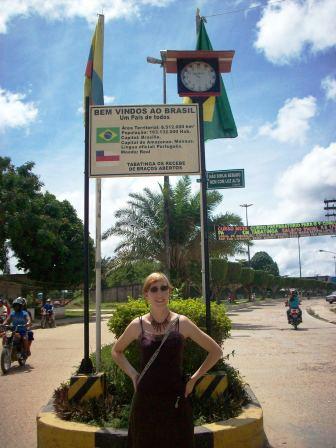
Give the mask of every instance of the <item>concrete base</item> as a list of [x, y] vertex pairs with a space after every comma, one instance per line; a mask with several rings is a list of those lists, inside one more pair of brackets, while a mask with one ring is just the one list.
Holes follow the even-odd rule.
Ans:
[[[52, 403], [43, 408], [37, 417], [37, 448], [127, 448], [127, 430], [118, 430], [110, 428], [101, 428], [79, 423], [64, 421], [57, 417], [54, 411]], [[264, 448], [266, 441], [263, 426], [263, 417], [262, 408], [249, 387], [246, 387], [247, 391], [251, 398], [251, 403], [243, 408], [243, 412], [237, 417], [228, 420], [195, 427], [195, 448]]]

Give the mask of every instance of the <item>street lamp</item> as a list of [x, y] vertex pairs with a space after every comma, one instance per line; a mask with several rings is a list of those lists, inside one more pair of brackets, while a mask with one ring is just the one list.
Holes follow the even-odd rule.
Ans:
[[[253, 205], [254, 204], [241, 204], [240, 206], [245, 208], [246, 212], [246, 226], [250, 225], [248, 223], [248, 215], [247, 208]], [[250, 264], [250, 253], [249, 242], [247, 242], [248, 258], [248, 263], [249, 267], [251, 267]]]
[[329, 250], [324, 250], [320, 249], [319, 252], [324, 252], [334, 254], [333, 259], [334, 257], [335, 267], [335, 277], [336, 275], [336, 252], [328, 251]]
[[[169, 176], [164, 176], [164, 210], [165, 232], [165, 263], [166, 267], [165, 272], [169, 279], [170, 276], [170, 249], [169, 226], [169, 191], [170, 187], [169, 182]], [[161, 66], [163, 70], [163, 104], [166, 104], [166, 71], [165, 60], [166, 56], [164, 51], [161, 52], [161, 59], [153, 57], [147, 56], [147, 62], [152, 64], [156, 64]]]

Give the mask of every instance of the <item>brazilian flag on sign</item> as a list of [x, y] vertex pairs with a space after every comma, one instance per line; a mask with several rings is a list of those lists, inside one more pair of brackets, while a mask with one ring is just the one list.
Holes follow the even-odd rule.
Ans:
[[96, 143], [120, 143], [120, 128], [118, 127], [110, 127], [108, 128], [97, 128], [96, 131]]

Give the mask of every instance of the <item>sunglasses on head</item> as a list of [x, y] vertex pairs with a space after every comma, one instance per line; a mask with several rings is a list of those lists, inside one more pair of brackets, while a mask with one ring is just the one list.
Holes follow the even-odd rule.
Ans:
[[149, 292], [154, 293], [158, 292], [159, 289], [163, 292], [167, 291], [169, 289], [168, 285], [161, 285], [160, 287], [154, 286], [153, 285], [150, 289], [149, 287]]

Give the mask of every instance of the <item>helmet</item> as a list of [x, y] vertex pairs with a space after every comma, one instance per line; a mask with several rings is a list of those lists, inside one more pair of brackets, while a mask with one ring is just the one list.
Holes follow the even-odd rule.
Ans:
[[49, 298], [45, 301], [47, 302], [51, 302], [51, 299]]
[[20, 305], [22, 308], [23, 304], [23, 301], [21, 297], [19, 297], [14, 300], [12, 305], [14, 306], [16, 305]]

